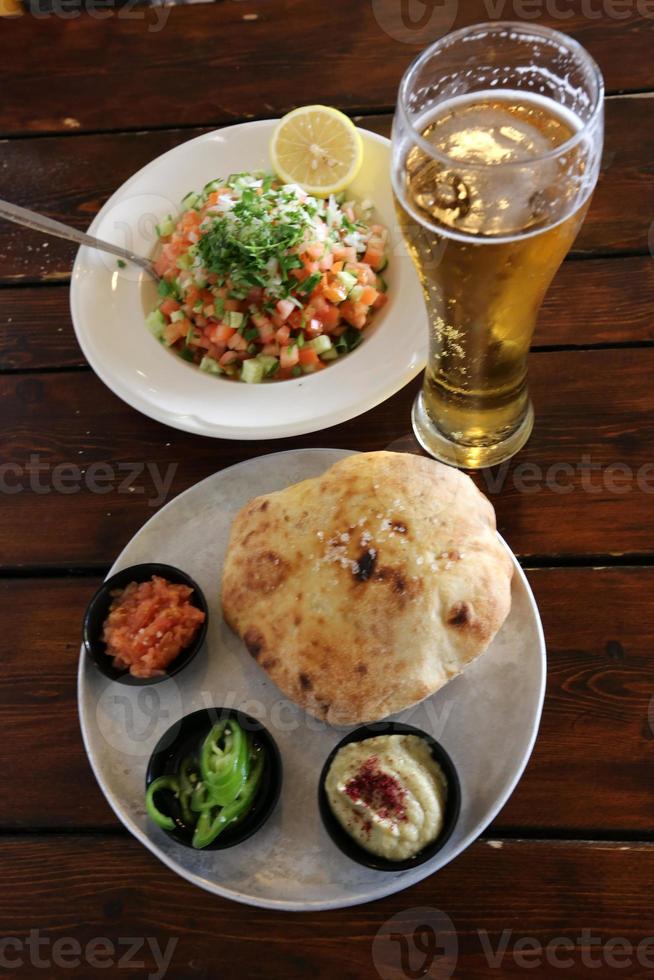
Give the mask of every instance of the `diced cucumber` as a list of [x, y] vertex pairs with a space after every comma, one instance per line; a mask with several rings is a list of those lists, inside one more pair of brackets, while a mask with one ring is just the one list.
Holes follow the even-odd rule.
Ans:
[[364, 287], [357, 283], [350, 291], [348, 295], [349, 299], [355, 302], [358, 302], [363, 292]]
[[169, 215], [161, 221], [156, 227], [157, 234], [161, 237], [166, 237], [172, 234], [175, 227], [175, 223], [171, 215]]
[[218, 361], [208, 355], [204, 355], [199, 365], [200, 370], [215, 375], [223, 374], [224, 372]]
[[349, 294], [353, 287], [357, 284], [357, 277], [346, 271], [341, 271], [337, 273], [336, 277]]
[[170, 314], [170, 318], [171, 322], [176, 323], [174, 322], [179, 322], [185, 318], [184, 314], [182, 310], [177, 310]]
[[224, 314], [223, 319], [224, 323], [234, 329], [239, 330], [244, 322], [244, 314], [237, 311], [229, 311]]
[[203, 191], [203, 195], [208, 195], [213, 192], [224, 186], [224, 182], [220, 179], [215, 179], [210, 181], [204, 186]]
[[338, 359], [339, 355], [337, 350], [332, 346], [330, 348], [320, 355], [322, 361], [330, 361]]
[[189, 252], [183, 254], [178, 257], [176, 265], [181, 270], [188, 270], [192, 267], [193, 257]]
[[247, 383], [253, 384], [257, 384], [262, 382], [264, 375], [264, 367], [258, 358], [253, 358], [243, 362], [241, 373], [241, 380]]
[[323, 334], [307, 342], [306, 347], [314, 350], [321, 356], [332, 348], [332, 343], [330, 338]]
[[279, 365], [279, 359], [273, 356], [260, 354], [257, 359], [262, 366], [265, 376], [268, 377], [275, 373]]
[[159, 310], [155, 310], [150, 313], [146, 319], [146, 325], [148, 329], [157, 339], [161, 340], [163, 336], [163, 332], [166, 325], [166, 320], [163, 313]]
[[377, 275], [376, 287], [379, 292], [386, 293], [388, 290], [388, 285], [385, 279], [382, 275]]
[[190, 191], [182, 200], [182, 206], [188, 209], [194, 208], [199, 203], [200, 199], [200, 195], [193, 191]]
[[378, 274], [382, 272], [387, 268], [388, 264], [388, 258], [385, 254], [380, 265], [377, 270]]

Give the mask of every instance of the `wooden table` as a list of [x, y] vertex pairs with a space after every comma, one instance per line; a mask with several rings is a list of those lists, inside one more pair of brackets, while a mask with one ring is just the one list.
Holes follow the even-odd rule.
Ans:
[[[363, 417], [322, 433], [270, 444], [214, 441], [169, 430], [126, 407], [89, 371], [75, 341], [67, 309], [73, 247], [0, 223], [2, 599], [0, 841], [2, 877], [0, 966], [14, 976], [144, 976], [157, 968], [148, 942], [126, 962], [128, 936], [175, 944], [169, 978], [450, 977], [444, 959], [415, 956], [404, 970], [380, 965], [378, 929], [412, 935], [430, 907], [448, 914], [459, 943], [455, 977], [646, 977], [654, 968], [651, 882], [654, 875], [652, 788], [654, 637], [653, 435], [654, 243], [654, 4], [584, 2], [528, 4], [527, 15], [570, 33], [590, 50], [605, 73], [607, 130], [604, 168], [588, 219], [546, 300], [531, 359], [531, 385], [537, 416], [534, 435], [512, 465], [479, 477], [497, 509], [499, 527], [524, 565], [542, 611], [549, 654], [547, 695], [540, 734], [527, 772], [503, 812], [472, 847], [437, 875], [385, 901], [338, 912], [293, 915], [250, 909], [210, 896], [172, 874], [124, 831], [100, 794], [86, 759], [77, 722], [75, 684], [82, 609], [114, 558], [159, 502], [146, 464], [172, 476], [168, 498], [222, 467], [271, 450], [316, 445], [372, 450], [411, 443], [409, 413], [417, 382]], [[1, 19], [0, 195], [85, 228], [109, 194], [144, 162], [208, 128], [283, 113], [298, 103], [319, 101], [341, 106], [363, 125], [387, 134], [400, 74], [426, 39], [398, 29], [398, 2], [224, 0], [158, 11], [129, 6], [118, 11]], [[489, 18], [488, 4], [468, 1], [434, 8], [432, 32]], [[43, 967], [59, 938], [62, 961], [99, 936], [115, 945], [85, 952], [80, 966]], [[82, 471], [97, 463], [108, 463], [107, 493], [89, 492]], [[62, 493], [59, 464], [81, 467]], [[25, 943], [32, 929], [43, 942], [36, 952]], [[502, 16], [515, 17], [522, 7], [507, 2]], [[403, 923], [384, 924], [403, 911]]]

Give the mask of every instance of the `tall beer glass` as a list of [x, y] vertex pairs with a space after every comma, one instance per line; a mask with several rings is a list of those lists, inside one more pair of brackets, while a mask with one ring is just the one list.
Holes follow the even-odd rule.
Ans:
[[527, 391], [527, 355], [538, 312], [547, 289], [583, 222], [598, 175], [603, 137], [603, 79], [596, 64], [579, 44], [563, 34], [540, 26], [497, 22], [465, 28], [439, 40], [417, 58], [401, 81], [393, 130], [392, 180], [402, 232], [422, 282], [429, 320], [429, 359], [422, 389], [413, 408], [413, 430], [424, 449], [437, 458], [460, 467], [475, 468], [496, 464], [512, 456], [526, 443], [533, 425], [533, 411]]

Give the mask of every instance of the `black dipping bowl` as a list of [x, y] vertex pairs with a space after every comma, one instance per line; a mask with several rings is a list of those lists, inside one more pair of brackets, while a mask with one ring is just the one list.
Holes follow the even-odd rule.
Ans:
[[[440, 850], [451, 836], [460, 812], [461, 794], [459, 778], [451, 758], [442, 746], [426, 732], [406, 724], [389, 721], [363, 726], [348, 734], [336, 745], [327, 758], [320, 775], [318, 791], [318, 805], [325, 828], [331, 839], [345, 855], [362, 865], [376, 870], [395, 872], [411, 869], [429, 860]], [[428, 743], [434, 759], [442, 770], [447, 782], [447, 794], [443, 827], [439, 836], [414, 856], [406, 859], [395, 861], [376, 855], [359, 845], [342, 826], [332, 811], [325, 790], [325, 780], [337, 752], [347, 744], [375, 737], [394, 734], [406, 734], [419, 736]]]
[[[189, 755], [198, 756], [203, 741], [215, 723], [226, 718], [233, 718], [248, 733], [253, 743], [265, 753], [264, 766], [260, 785], [251, 810], [239, 823], [227, 828], [209, 845], [201, 850], [222, 850], [243, 842], [257, 832], [271, 815], [279, 799], [282, 783], [282, 766], [281, 757], [275, 741], [263, 724], [251, 716], [235, 709], [217, 707], [199, 710], [186, 716], [172, 726], [159, 740], [150, 758], [146, 774], [145, 791], [158, 776], [177, 774], [182, 761]], [[179, 808], [173, 793], [163, 790], [157, 794], [157, 806], [160, 811], [172, 817], [179, 825], [172, 831], [162, 831], [181, 844], [191, 847], [192, 833], [186, 829], [182, 822]]]
[[[99, 588], [88, 605], [83, 621], [83, 640], [87, 655], [104, 675], [112, 680], [131, 685], [148, 685], [163, 681], [182, 670], [195, 656], [204, 642], [208, 625], [208, 607], [202, 591], [191, 577], [176, 567], [159, 563], [143, 563], [126, 568], [107, 579]], [[140, 583], [150, 580], [154, 574], [173, 583], [186, 585], [194, 590], [189, 602], [205, 613], [205, 619], [191, 644], [181, 651], [177, 658], [169, 664], [165, 674], [149, 678], [134, 677], [127, 668], [120, 670], [113, 666], [113, 660], [106, 652], [106, 644], [101, 640], [103, 626], [112, 601], [111, 592], [124, 588], [132, 582]]]

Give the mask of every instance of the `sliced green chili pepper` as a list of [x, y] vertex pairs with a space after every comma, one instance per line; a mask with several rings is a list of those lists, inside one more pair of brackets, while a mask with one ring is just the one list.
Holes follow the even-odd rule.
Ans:
[[203, 810], [197, 824], [192, 843], [194, 848], [200, 849], [210, 845], [228, 825], [234, 823], [243, 818], [250, 808], [258, 789], [263, 769], [263, 754], [259, 753], [255, 760], [253, 767], [238, 798], [228, 805], [221, 807], [218, 811], [213, 813], [210, 809]]
[[183, 823], [189, 830], [194, 829], [192, 843], [195, 848], [207, 847], [228, 826], [241, 820], [249, 812], [259, 786], [264, 764], [264, 752], [254, 750], [247, 734], [236, 721], [229, 719], [215, 724], [202, 744], [197, 762], [194, 756], [188, 756], [182, 761], [177, 774], [158, 777], [150, 785], [146, 793], [146, 809], [152, 820], [165, 830], [174, 830], [179, 821], [160, 811], [154, 803], [155, 794], [163, 789], [173, 793], [178, 803]]
[[183, 821], [187, 826], [192, 827], [195, 823], [195, 816], [192, 811], [191, 806], [192, 795], [198, 782], [198, 771], [197, 764], [191, 756], [187, 756], [183, 761], [180, 767], [179, 774], [179, 782], [180, 786], [179, 795], [179, 802]]
[[203, 782], [205, 782], [215, 803], [224, 806], [234, 801], [243, 788], [249, 772], [249, 741], [247, 735], [238, 724], [229, 721], [229, 731], [224, 734], [224, 749], [220, 749], [219, 738], [213, 738], [211, 733], [202, 750], [201, 766]]
[[179, 780], [174, 776], [161, 776], [156, 779], [149, 785], [146, 795], [146, 809], [148, 814], [155, 823], [164, 829], [169, 830], [174, 829], [176, 825], [174, 820], [169, 816], [160, 812], [154, 802], [154, 795], [161, 790], [170, 790], [178, 799], [180, 788]]

